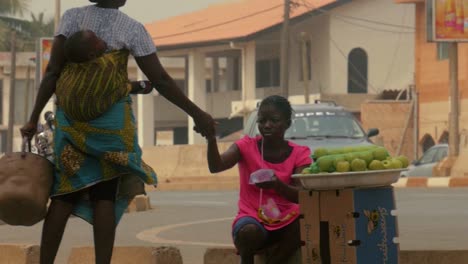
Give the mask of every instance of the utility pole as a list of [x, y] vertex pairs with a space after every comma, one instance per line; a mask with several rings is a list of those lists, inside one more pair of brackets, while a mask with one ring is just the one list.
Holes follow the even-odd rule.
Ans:
[[310, 71], [309, 66], [308, 49], [307, 45], [308, 41], [308, 37], [307, 33], [303, 32], [301, 32], [301, 41], [302, 61], [302, 73], [303, 79], [302, 79], [304, 86], [304, 91], [305, 103], [309, 105], [309, 75]]
[[459, 154], [459, 100], [458, 77], [458, 42], [451, 42], [449, 50], [449, 62], [450, 84], [450, 103], [449, 126], [449, 157], [457, 157]]
[[284, 15], [282, 31], [281, 36], [281, 47], [280, 70], [280, 82], [282, 93], [284, 97], [288, 98], [289, 92], [289, 52], [289, 24], [290, 4], [290, 0], [284, 0]]
[[54, 27], [55, 31], [57, 31], [59, 24], [60, 20], [61, 6], [61, 0], [55, 0], [55, 10], [54, 23]]
[[16, 31], [12, 29], [11, 38], [11, 63], [10, 68], [11, 66], [10, 80], [9, 103], [9, 111], [7, 140], [6, 149], [6, 153], [12, 153], [13, 151], [14, 124], [15, 102], [15, 92], [16, 70]]

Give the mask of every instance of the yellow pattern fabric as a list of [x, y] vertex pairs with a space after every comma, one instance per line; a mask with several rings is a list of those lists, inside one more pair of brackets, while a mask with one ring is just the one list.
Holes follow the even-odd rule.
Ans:
[[130, 93], [130, 88], [128, 80], [127, 67], [129, 53], [126, 49], [107, 53], [100, 57], [91, 61], [82, 63], [70, 63], [66, 65], [58, 80], [55, 93], [57, 97], [58, 106], [64, 111], [67, 116], [76, 121], [80, 121], [84, 122], [98, 118], [113, 105]]

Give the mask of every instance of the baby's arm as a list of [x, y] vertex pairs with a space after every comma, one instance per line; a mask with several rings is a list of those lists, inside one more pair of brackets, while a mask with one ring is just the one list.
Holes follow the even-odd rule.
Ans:
[[132, 94], [150, 94], [153, 89], [153, 87], [150, 81], [145, 81], [141, 80], [143, 81], [134, 81], [130, 82], [131, 89], [130, 92]]

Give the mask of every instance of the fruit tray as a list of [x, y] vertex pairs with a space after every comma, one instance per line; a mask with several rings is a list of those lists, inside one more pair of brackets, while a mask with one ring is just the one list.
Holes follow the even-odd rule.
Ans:
[[393, 169], [391, 170], [384, 170], [364, 171], [340, 173], [314, 174], [296, 174], [292, 175], [293, 180], [301, 184], [303, 188], [311, 190], [328, 190], [350, 188], [364, 188], [384, 186], [388, 186], [398, 181], [401, 172], [407, 169]]

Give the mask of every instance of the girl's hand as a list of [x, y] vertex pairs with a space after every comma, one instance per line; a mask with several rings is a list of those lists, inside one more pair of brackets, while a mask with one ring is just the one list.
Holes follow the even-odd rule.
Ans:
[[277, 175], [273, 175], [272, 179], [269, 181], [260, 182], [255, 184], [258, 188], [265, 189], [275, 189], [275, 190], [283, 183], [275, 176]]

